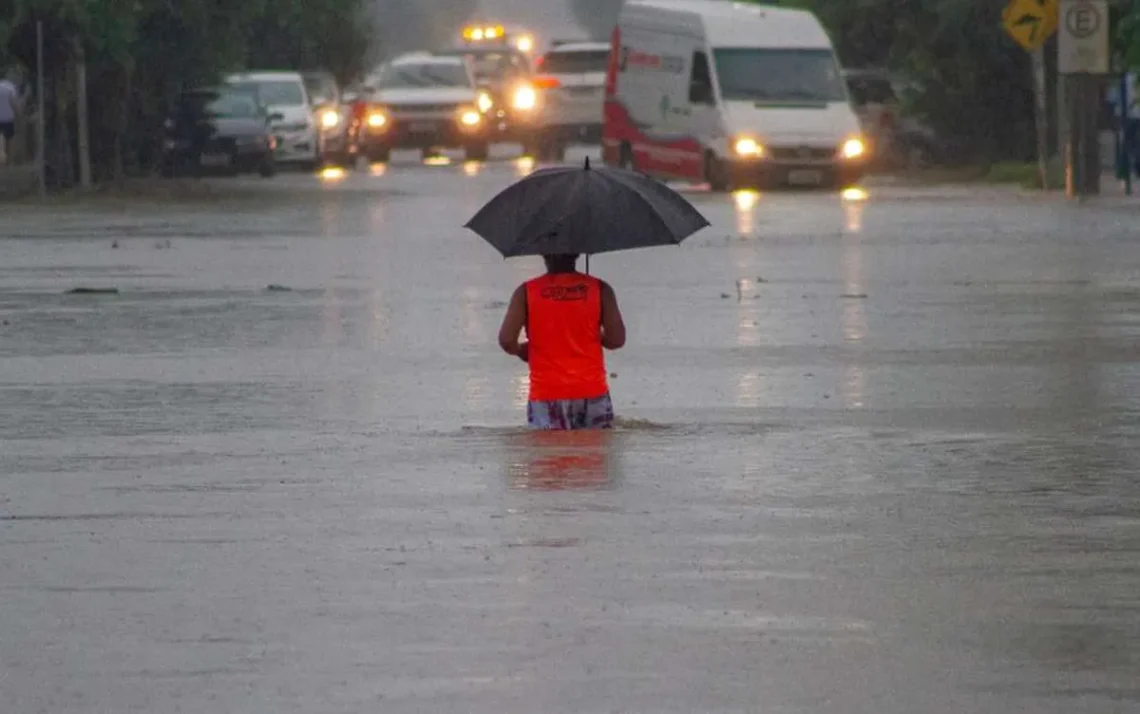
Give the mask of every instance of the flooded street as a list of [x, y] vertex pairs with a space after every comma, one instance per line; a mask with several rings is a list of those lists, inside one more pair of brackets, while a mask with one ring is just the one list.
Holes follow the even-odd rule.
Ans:
[[[0, 247], [0, 695], [5, 713], [574, 712], [827, 714], [1122, 713], [1140, 711], [1140, 212], [1108, 204], [1080, 206], [996, 188], [871, 186], [863, 193], [686, 194], [713, 224], [680, 246], [594, 257], [590, 271], [613, 283], [629, 327], [629, 346], [607, 356], [620, 428], [611, 433], [560, 435], [525, 433], [526, 366], [500, 353], [496, 332], [512, 288], [540, 270], [539, 259], [506, 260], [461, 225], [490, 197], [531, 167], [518, 161], [427, 166], [401, 159], [381, 171], [219, 182], [235, 194], [215, 201], [3, 207]], [[74, 288], [118, 288], [119, 294], [66, 294]]]

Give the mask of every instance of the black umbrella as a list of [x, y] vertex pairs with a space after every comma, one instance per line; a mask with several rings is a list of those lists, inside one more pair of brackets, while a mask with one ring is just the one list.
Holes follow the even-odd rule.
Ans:
[[710, 223], [684, 198], [663, 184], [642, 174], [615, 168], [591, 168], [587, 158], [584, 167], [556, 167], [539, 170], [502, 191], [478, 212], [465, 226], [484, 238], [505, 257], [556, 254], [593, 254], [660, 245], [676, 245]]

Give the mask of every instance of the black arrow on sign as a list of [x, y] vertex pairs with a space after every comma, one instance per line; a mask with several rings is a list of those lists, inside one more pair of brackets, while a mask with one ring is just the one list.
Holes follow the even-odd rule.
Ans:
[[1027, 25], [1032, 26], [1029, 37], [1030, 42], [1034, 41], [1039, 30], [1041, 22], [1041, 17], [1030, 14], [1025, 14], [1013, 23], [1013, 27], [1021, 27]]

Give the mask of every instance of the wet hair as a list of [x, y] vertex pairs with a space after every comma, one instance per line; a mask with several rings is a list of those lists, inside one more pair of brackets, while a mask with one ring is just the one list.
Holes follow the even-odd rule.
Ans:
[[579, 255], [577, 254], [552, 254], [548, 255], [543, 255], [543, 257], [547, 270], [551, 272], [571, 272], [576, 269], [576, 265]]

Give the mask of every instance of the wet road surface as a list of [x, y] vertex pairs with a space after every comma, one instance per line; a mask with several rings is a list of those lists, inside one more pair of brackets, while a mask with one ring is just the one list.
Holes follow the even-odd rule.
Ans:
[[[503, 160], [485, 165], [401, 163], [356, 174], [230, 182], [236, 197], [201, 204], [6, 206], [0, 252], [0, 686], [5, 712], [731, 712], [869, 714], [1140, 712], [1140, 266], [1135, 211], [1081, 206], [991, 189], [871, 187], [867, 196], [787, 193], [722, 196], [686, 191], [714, 225], [678, 248], [596, 257], [592, 271], [614, 283], [631, 331], [628, 348], [609, 357], [620, 430], [568, 437], [524, 433], [525, 366], [498, 353], [495, 331], [511, 289], [538, 269], [537, 260], [505, 260], [460, 225], [491, 195], [529, 167]], [[119, 295], [65, 295], [73, 287], [118, 287]]]

